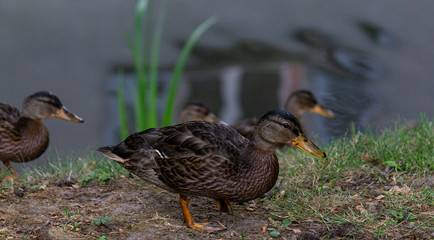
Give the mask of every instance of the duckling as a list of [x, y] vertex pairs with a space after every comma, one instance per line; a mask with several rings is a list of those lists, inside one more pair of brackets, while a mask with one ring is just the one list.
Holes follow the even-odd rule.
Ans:
[[[295, 115], [297, 119], [301, 122], [301, 118], [304, 113], [309, 112], [315, 113], [330, 118], [334, 118], [335, 114], [330, 110], [318, 104], [318, 102], [312, 92], [308, 90], [299, 90], [292, 93], [288, 98], [285, 104], [285, 109]], [[258, 119], [254, 117], [252, 118], [244, 119], [237, 123], [231, 126], [235, 129], [241, 134], [246, 137], [250, 139], [252, 138], [255, 127], [257, 123]]]
[[156, 186], [178, 194], [185, 224], [194, 230], [206, 232], [217, 232], [226, 228], [209, 223], [201, 223], [195, 222], [188, 208], [191, 197], [198, 196], [207, 197], [215, 200], [220, 211], [232, 214], [231, 202], [244, 202], [258, 198], [271, 189], [276, 182], [279, 172], [279, 164], [275, 151], [286, 145], [293, 145], [316, 157], [326, 157], [325, 153], [312, 143], [304, 134], [299, 122], [294, 115], [283, 110], [273, 110], [260, 117], [251, 140], [245, 138], [232, 128], [223, 124], [201, 121], [189, 122], [157, 129], [150, 129], [133, 134], [117, 145], [98, 148], [102, 154], [115, 161], [132, 173]]
[[202, 103], [197, 101], [191, 101], [186, 104], [180, 114], [179, 119], [181, 123], [185, 123], [189, 121], [204, 121], [220, 123], [220, 120], [211, 112], [210, 112], [209, 108]]
[[27, 162], [36, 159], [47, 149], [49, 142], [49, 134], [46, 126], [42, 123], [41, 119], [52, 118], [58, 118], [73, 122], [83, 123], [83, 119], [68, 111], [67, 109], [54, 94], [44, 91], [40, 91], [28, 96], [24, 101], [21, 112], [13, 106], [4, 103], [0, 103], [0, 159], [13, 176], [9, 178], [15, 178], [19, 175], [16, 171], [12, 169], [10, 162]]

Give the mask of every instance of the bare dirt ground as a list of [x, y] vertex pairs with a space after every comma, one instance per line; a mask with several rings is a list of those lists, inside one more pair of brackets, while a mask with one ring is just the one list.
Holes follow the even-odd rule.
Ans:
[[[101, 185], [79, 187], [72, 181], [58, 181], [54, 183], [47, 182], [38, 186], [17, 188], [1, 192], [0, 199], [0, 239], [155, 239], [272, 239], [268, 227], [276, 228], [282, 225], [282, 221], [273, 221], [277, 218], [283, 219], [285, 213], [273, 211], [271, 207], [267, 201], [256, 200], [247, 204], [232, 203], [234, 215], [220, 214], [212, 200], [197, 197], [194, 202], [190, 204], [190, 210], [196, 221], [201, 222], [207, 221], [224, 225], [228, 230], [215, 234], [202, 233], [189, 229], [184, 225], [180, 206], [178, 200], [178, 196], [133, 178], [124, 178]], [[276, 239], [373, 239], [361, 230], [350, 224], [344, 224], [335, 226], [307, 220], [302, 222], [293, 221], [289, 227], [280, 229], [280, 235]], [[401, 239], [429, 239], [428, 234], [423, 232], [417, 236], [413, 235], [405, 236]]]
[[[197, 221], [209, 221], [224, 225], [227, 230], [217, 234], [205, 234], [189, 229], [184, 225], [177, 195], [137, 181], [119, 180], [103, 186], [94, 186], [78, 188], [61, 182], [50, 184], [40, 189], [17, 189], [13, 192], [5, 193], [0, 199], [0, 231], [5, 239], [97, 239], [106, 237], [106, 239], [241, 239], [243, 234], [246, 239], [270, 239], [269, 233], [266, 229], [272, 221], [270, 217], [275, 213], [271, 212], [266, 203], [259, 201], [247, 204], [233, 204], [234, 215], [220, 214], [217, 210], [213, 201], [209, 199], [197, 198], [191, 205], [190, 210]], [[316, 239], [322, 227], [313, 223], [299, 224], [306, 226], [304, 235], [308, 239]], [[294, 239], [303, 235], [289, 231], [282, 231], [281, 239]], [[98, 224], [97, 219], [107, 222]]]

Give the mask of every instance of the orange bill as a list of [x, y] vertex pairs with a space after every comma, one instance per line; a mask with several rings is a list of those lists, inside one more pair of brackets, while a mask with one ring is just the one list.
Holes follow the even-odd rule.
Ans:
[[291, 142], [292, 145], [299, 148], [308, 153], [314, 156], [319, 157], [326, 157], [326, 154], [319, 148], [309, 140], [309, 139], [302, 135], [299, 135], [296, 139], [296, 140]]
[[62, 107], [59, 111], [55, 116], [57, 118], [58, 118], [73, 122], [77, 122], [82, 123], [83, 121], [83, 119], [74, 114], [68, 111], [66, 107]]
[[314, 106], [312, 110], [313, 113], [316, 113], [326, 117], [333, 118], [335, 117], [335, 114], [330, 110], [325, 108], [320, 105], [318, 105], [318, 104]]

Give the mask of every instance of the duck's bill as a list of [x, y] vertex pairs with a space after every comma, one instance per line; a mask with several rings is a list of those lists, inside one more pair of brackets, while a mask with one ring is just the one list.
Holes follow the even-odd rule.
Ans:
[[59, 112], [55, 115], [56, 118], [63, 119], [68, 121], [82, 123], [83, 121], [84, 120], [80, 117], [70, 112], [66, 107], [62, 107]]
[[315, 105], [313, 109], [312, 110], [313, 113], [316, 113], [326, 117], [332, 118], [336, 117], [335, 116], [334, 112], [321, 106], [322, 105]]
[[292, 145], [299, 148], [308, 153], [314, 156], [319, 157], [326, 157], [326, 154], [319, 148], [314, 144], [307, 138], [305, 136], [299, 135], [296, 140], [291, 142]]

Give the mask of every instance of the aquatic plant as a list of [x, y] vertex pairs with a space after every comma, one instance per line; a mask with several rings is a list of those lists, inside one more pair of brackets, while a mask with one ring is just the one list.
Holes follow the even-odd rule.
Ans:
[[[206, 20], [195, 29], [186, 42], [174, 66], [166, 101], [163, 118], [161, 122], [158, 121], [157, 110], [158, 69], [160, 44], [163, 28], [164, 10], [159, 10], [156, 22], [154, 25], [152, 13], [155, 12], [152, 5], [153, 1], [143, 0], [139, 0], [136, 6], [134, 21], [134, 31], [132, 36], [128, 37], [128, 41], [134, 62], [134, 67], [137, 78], [137, 87], [133, 93], [134, 101], [134, 111], [135, 115], [136, 131], [141, 131], [150, 128], [170, 125], [172, 120], [172, 115], [176, 96], [180, 78], [183, 72], [186, 61], [190, 54], [193, 47], [202, 34], [216, 22], [216, 18], [212, 17]], [[120, 116], [121, 134], [122, 140], [128, 135], [129, 131], [124, 95], [123, 80], [122, 73], [120, 73], [118, 79], [117, 91], [119, 118]]]

